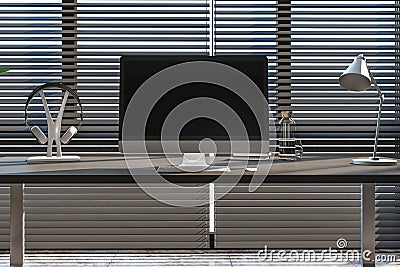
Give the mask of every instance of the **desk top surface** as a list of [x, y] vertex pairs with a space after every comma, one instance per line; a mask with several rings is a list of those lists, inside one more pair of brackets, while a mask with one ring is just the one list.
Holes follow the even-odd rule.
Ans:
[[[253, 176], [265, 176], [265, 182], [292, 183], [353, 183], [386, 182], [395, 183], [400, 181], [400, 166], [359, 166], [351, 164], [351, 157], [341, 156], [318, 156], [314, 157], [307, 157], [297, 161], [286, 161], [274, 160], [271, 167], [271, 161], [260, 162], [258, 172], [243, 172], [241, 182], [249, 182]], [[0, 157], [0, 183], [129, 183], [134, 181], [124, 158], [120, 156], [83, 156], [81, 162], [26, 164], [26, 157]], [[168, 161], [162, 157], [152, 157], [151, 163], [139, 156], [134, 156], [127, 159], [130, 167], [134, 166], [136, 174], [143, 176], [154, 176], [154, 171], [149, 173], [150, 168], [154, 170], [154, 166], [169, 165]], [[221, 174], [203, 172], [199, 173], [162, 175], [172, 182], [206, 183], [211, 182], [220, 176]], [[241, 174], [245, 168], [257, 164], [256, 162], [230, 161], [231, 173], [226, 173], [227, 177]], [[216, 159], [216, 164], [221, 165], [228, 163], [228, 158], [221, 157]]]

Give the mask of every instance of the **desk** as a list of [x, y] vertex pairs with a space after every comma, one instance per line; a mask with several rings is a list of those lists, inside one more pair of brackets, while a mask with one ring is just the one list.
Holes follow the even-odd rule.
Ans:
[[[119, 156], [102, 156], [100, 157], [83, 157], [81, 162], [27, 165], [24, 157], [6, 157], [0, 158], [0, 183], [11, 184], [10, 197], [10, 254], [12, 266], [22, 266], [24, 258], [24, 220], [23, 197], [25, 183], [127, 183], [134, 182], [123, 157]], [[379, 167], [350, 165], [351, 157], [333, 157], [307, 157], [300, 161], [293, 162], [275, 161], [272, 165], [269, 175], [265, 179], [263, 183], [362, 183], [362, 236], [362, 250], [370, 250], [375, 253], [375, 183], [395, 183], [399, 181], [400, 173], [400, 166], [387, 166]], [[205, 173], [195, 173], [193, 174], [172, 174], [163, 176], [169, 180], [176, 183], [184, 182], [211, 183], [219, 176]], [[128, 158], [136, 167], [144, 169], [152, 167], [140, 156]], [[233, 163], [231, 175], [235, 174], [245, 167], [245, 163], [238, 161]], [[249, 183], [253, 177], [253, 173], [246, 172], [238, 182], [243, 183]], [[153, 157], [152, 161], [153, 165], [168, 165], [167, 161], [161, 157]], [[221, 157], [215, 162], [223, 164], [229, 159]], [[365, 262], [363, 266], [374, 266], [374, 263]], [[269, 164], [265, 162], [261, 166]]]
[[[0, 183], [115, 183], [127, 183], [134, 182], [123, 156], [99, 156], [97, 157], [82, 157], [82, 162], [58, 163], [26, 164], [26, 157], [6, 157], [0, 158]], [[274, 183], [375, 183], [398, 183], [400, 175], [400, 166], [363, 166], [350, 164], [352, 157], [307, 157], [299, 161], [274, 161], [265, 182]], [[208, 183], [214, 181], [218, 176], [203, 172], [190, 174], [195, 175], [197, 179], [187, 179], [188, 174], [178, 174], [162, 175], [173, 182], [185, 182]], [[152, 168], [147, 161], [138, 156], [128, 158], [136, 168], [141, 169]], [[232, 161], [231, 175], [235, 175], [247, 165], [241, 161]], [[167, 159], [160, 157], [152, 157], [153, 166], [168, 165]], [[240, 182], [248, 183], [253, 176], [253, 172], [246, 172]], [[216, 164], [223, 164], [227, 162], [228, 158], [221, 157], [216, 160]], [[265, 162], [260, 164], [260, 168], [271, 163]], [[253, 165], [249, 161], [249, 166]]]

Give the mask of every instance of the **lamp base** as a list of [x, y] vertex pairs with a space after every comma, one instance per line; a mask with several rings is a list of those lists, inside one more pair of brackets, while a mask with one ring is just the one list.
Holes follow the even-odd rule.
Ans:
[[79, 161], [82, 159], [78, 156], [63, 156], [59, 157], [55, 156], [47, 157], [49, 156], [35, 156], [27, 158], [27, 162], [28, 164], [41, 163], [61, 162], [74, 162]]
[[379, 157], [373, 158], [374, 157], [370, 157], [368, 158], [362, 158], [354, 159], [352, 160], [352, 164], [356, 165], [360, 165], [379, 166], [388, 166], [395, 165], [397, 164], [397, 160], [392, 158], [383, 158]]

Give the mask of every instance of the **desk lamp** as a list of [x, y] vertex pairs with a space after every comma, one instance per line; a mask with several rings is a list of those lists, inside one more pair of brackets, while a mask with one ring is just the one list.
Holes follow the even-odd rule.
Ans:
[[376, 127], [374, 149], [372, 157], [367, 158], [363, 158], [353, 159], [352, 163], [356, 165], [371, 165], [375, 166], [392, 165], [397, 165], [397, 159], [377, 157], [377, 148], [379, 136], [379, 132], [382, 109], [383, 102], [384, 100], [384, 96], [371, 72], [366, 63], [365, 57], [361, 54], [356, 57], [352, 63], [343, 73], [340, 77], [339, 80], [340, 85], [347, 90], [360, 92], [361, 91], [366, 91], [371, 85], [371, 80], [374, 85], [378, 93], [380, 102]]

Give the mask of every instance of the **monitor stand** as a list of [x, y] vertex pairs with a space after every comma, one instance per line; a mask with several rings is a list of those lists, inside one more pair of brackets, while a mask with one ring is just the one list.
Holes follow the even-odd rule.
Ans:
[[193, 169], [200, 171], [207, 169], [210, 165], [211, 164], [207, 163], [206, 157], [206, 153], [184, 153], [182, 163], [177, 167], [183, 170], [187, 169], [189, 171], [193, 171]]
[[222, 166], [212, 165], [215, 158], [215, 153], [184, 153], [183, 156], [182, 162], [180, 165], [158, 166], [157, 172], [162, 173], [183, 173], [204, 172], [202, 171], [209, 172], [216, 172], [221, 173], [226, 172], [230, 172], [229, 166]]

